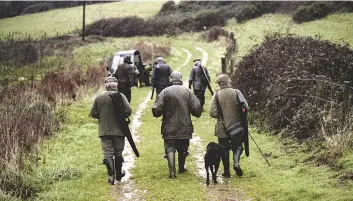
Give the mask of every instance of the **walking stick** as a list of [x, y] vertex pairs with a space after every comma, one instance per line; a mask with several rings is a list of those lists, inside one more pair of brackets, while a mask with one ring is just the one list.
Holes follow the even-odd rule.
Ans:
[[248, 133], [251, 138], [259, 150], [262, 156], [266, 161], [269, 166], [270, 166], [270, 163], [269, 162], [266, 158], [257, 144], [254, 139], [251, 135], [250, 132]]

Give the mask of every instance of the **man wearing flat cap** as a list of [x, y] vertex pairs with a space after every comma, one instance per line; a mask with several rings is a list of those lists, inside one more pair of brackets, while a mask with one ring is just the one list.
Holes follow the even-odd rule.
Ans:
[[130, 56], [125, 56], [122, 64], [118, 65], [118, 67], [116, 71], [114, 76], [118, 79], [119, 87], [118, 85], [118, 90], [119, 92], [124, 94], [130, 104], [131, 100], [131, 87], [133, 87], [134, 83], [135, 67], [132, 65], [131, 58]]
[[224, 149], [224, 154], [222, 154], [222, 161], [224, 168], [224, 173], [221, 175], [225, 177], [230, 177], [229, 164], [229, 151], [232, 150], [233, 152], [233, 160], [234, 162], [233, 167], [235, 171], [237, 176], [242, 176], [243, 172], [240, 166], [240, 157], [243, 151], [243, 147], [242, 144], [244, 140], [244, 135], [243, 133], [232, 139], [226, 129], [238, 122], [240, 122], [240, 113], [238, 109], [238, 100], [244, 103], [245, 107], [248, 107], [247, 103], [243, 95], [239, 90], [231, 88], [230, 84], [229, 76], [225, 74], [220, 74], [216, 79], [216, 83], [219, 85], [220, 89], [216, 94], [214, 94], [211, 100], [209, 108], [209, 113], [212, 118], [217, 118], [217, 122], [215, 128], [215, 136], [217, 136], [219, 145]]
[[[99, 123], [99, 136], [101, 140], [103, 153], [104, 153], [104, 164], [106, 165], [108, 173], [108, 182], [113, 185], [115, 183], [115, 179], [119, 181], [126, 174], [122, 170], [122, 164], [123, 160], [122, 153], [124, 149], [125, 138], [119, 126], [118, 121], [118, 115], [114, 107], [110, 94], [117, 93], [118, 84], [118, 80], [114, 77], [107, 77], [105, 80], [106, 91], [101, 93], [96, 97], [92, 108], [90, 113], [91, 117], [98, 119]], [[132, 111], [128, 101], [124, 94], [121, 93], [122, 101], [124, 112], [126, 116], [130, 116]], [[113, 171], [115, 166], [115, 172]], [[116, 177], [114, 179], [114, 173]]]
[[163, 57], [158, 57], [157, 60], [157, 64], [155, 65], [154, 66], [152, 73], [151, 81], [152, 83], [152, 87], [156, 89], [157, 96], [164, 88], [165, 88], [169, 86], [169, 77], [172, 73], [173, 71], [169, 65], [165, 63]]
[[198, 99], [199, 100], [202, 107], [202, 109], [205, 102], [205, 91], [207, 87], [207, 85], [210, 80], [210, 77], [207, 68], [201, 65], [201, 60], [199, 59], [195, 59], [194, 62], [194, 67], [193, 67], [189, 77], [189, 86], [190, 90], [192, 85], [193, 87], [194, 93], [195, 95]]
[[187, 87], [183, 86], [182, 78], [182, 74], [178, 72], [174, 72], [170, 75], [171, 85], [160, 92], [152, 108], [153, 117], [158, 117], [162, 116], [162, 126], [161, 131], [164, 142], [165, 153], [167, 157], [170, 176], [170, 178], [176, 178], [175, 156], [175, 152], [178, 151], [178, 164], [179, 168], [178, 173], [183, 173], [186, 171], [185, 164], [185, 160], [188, 154], [189, 141], [192, 137], [193, 127], [191, 119], [191, 115], [197, 117], [201, 117], [201, 106], [198, 100], [192, 92]]

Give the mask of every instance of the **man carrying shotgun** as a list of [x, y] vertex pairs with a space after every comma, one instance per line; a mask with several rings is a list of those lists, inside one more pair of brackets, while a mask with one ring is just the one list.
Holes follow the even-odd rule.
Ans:
[[104, 152], [104, 161], [103, 161], [107, 168], [108, 174], [108, 182], [114, 186], [115, 180], [116, 178], [119, 182], [124, 175], [125, 177], [125, 173], [122, 169], [122, 165], [123, 161], [122, 153], [124, 149], [125, 141], [125, 136], [120, 126], [117, 122], [119, 121], [119, 114], [116, 110], [110, 95], [119, 93], [121, 95], [123, 112], [126, 117], [130, 116], [132, 111], [128, 101], [124, 94], [117, 92], [118, 84], [118, 80], [114, 77], [107, 77], [105, 80], [105, 86], [107, 91], [100, 93], [95, 99], [90, 115], [94, 118], [99, 119], [99, 136], [101, 140], [103, 152]]
[[193, 87], [194, 93], [195, 95], [198, 99], [199, 100], [202, 107], [202, 109], [205, 102], [205, 92], [206, 88], [209, 88], [210, 91], [213, 96], [213, 92], [211, 87], [210, 86], [210, 77], [207, 68], [201, 65], [201, 60], [199, 59], [195, 59], [194, 62], [194, 66], [189, 77], [189, 88], [190, 90], [192, 85]]

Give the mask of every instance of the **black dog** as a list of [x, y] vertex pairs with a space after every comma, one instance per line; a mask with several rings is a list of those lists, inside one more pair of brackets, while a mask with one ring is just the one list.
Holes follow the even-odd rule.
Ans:
[[206, 185], [209, 185], [210, 181], [209, 177], [209, 173], [208, 169], [210, 169], [211, 170], [212, 178], [215, 184], [216, 182], [217, 184], [217, 173], [219, 166], [221, 158], [221, 148], [218, 144], [214, 142], [210, 142], [207, 146], [206, 151], [206, 153], [204, 157], [205, 165], [206, 173], [207, 171], [207, 176]]

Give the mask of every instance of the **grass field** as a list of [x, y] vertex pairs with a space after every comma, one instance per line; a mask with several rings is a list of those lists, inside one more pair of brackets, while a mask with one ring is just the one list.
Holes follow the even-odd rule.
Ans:
[[[14, 38], [27, 38], [28, 33], [32, 38], [43, 37], [45, 33], [48, 38], [53, 36], [67, 34], [82, 28], [82, 19], [83, 11], [82, 7], [72, 7], [74, 8], [56, 9], [44, 12], [9, 18], [0, 20], [0, 39], [4, 38], [10, 33], [15, 33]], [[86, 24], [89, 24], [100, 19], [116, 17], [137, 16], [144, 18], [150, 17], [154, 15], [159, 11], [163, 1], [125, 1], [123, 2], [117, 2], [100, 4], [88, 5], [86, 7]]]
[[[215, 200], [215, 195], [224, 200], [245, 200], [249, 199], [262, 200], [352, 200], [353, 194], [353, 184], [351, 180], [340, 182], [338, 176], [345, 171], [353, 171], [352, 157], [353, 153], [346, 153], [339, 162], [343, 170], [335, 171], [325, 166], [318, 167], [313, 164], [305, 163], [305, 159], [310, 158], [310, 153], [305, 153], [300, 146], [292, 142], [293, 147], [283, 145], [283, 141], [275, 136], [271, 136], [266, 133], [259, 133], [256, 128], [251, 128], [251, 133], [264, 152], [270, 154], [269, 160], [272, 166], [268, 167], [253, 143], [250, 141], [250, 158], [242, 156], [241, 160], [244, 176], [238, 179], [232, 171], [233, 177], [224, 181], [216, 186], [205, 187], [203, 178], [198, 173], [197, 160], [193, 157], [198, 151], [197, 145], [190, 144], [191, 156], [187, 157], [188, 173], [178, 176], [176, 180], [168, 179], [167, 163], [163, 156], [163, 142], [160, 135], [160, 119], [153, 118], [151, 112], [151, 101], [142, 115], [142, 124], [138, 132], [140, 139], [137, 145], [140, 150], [141, 157], [135, 160], [135, 166], [132, 171], [133, 175], [132, 179], [135, 183], [134, 193], [140, 198], [146, 200], [206, 200], [209, 196]], [[98, 128], [97, 121], [88, 117], [89, 110], [93, 101], [93, 94], [92, 89], [87, 89], [87, 96], [81, 100], [72, 104], [68, 113], [68, 119], [63, 125], [63, 129], [59, 132], [52, 139], [48, 139], [42, 147], [41, 159], [37, 173], [64, 170], [76, 173], [75, 177], [53, 183], [50, 187], [38, 195], [37, 200], [116, 200], [121, 197], [115, 195], [114, 191], [124, 186], [112, 187], [106, 183], [106, 173], [105, 166], [101, 165], [102, 153], [98, 136]], [[237, 38], [239, 51], [238, 58], [242, 57], [263, 40], [266, 33], [276, 31], [294, 33], [304, 36], [321, 35], [323, 39], [339, 42], [343, 39], [353, 46], [353, 39], [352, 14], [331, 15], [321, 20], [298, 25], [290, 23], [288, 15], [266, 15], [239, 25], [233, 20], [229, 21], [226, 29], [234, 32]], [[109, 38], [106, 42], [91, 44], [75, 49], [74, 61], [84, 66], [93, 64], [136, 41], [142, 40], [157, 43], [170, 42], [173, 49], [171, 57], [165, 58], [174, 70], [182, 66], [187, 56], [182, 48], [189, 50], [193, 55], [191, 59], [203, 57], [194, 47], [200, 47], [207, 51], [209, 58], [206, 65], [211, 75], [212, 87], [217, 89], [213, 82], [216, 76], [220, 71], [220, 59], [225, 47], [223, 41], [212, 43], [205, 43], [199, 40], [199, 34], [185, 34], [175, 38], [171, 37], [149, 38], [144, 37], [128, 38]], [[34, 23], [35, 16], [45, 19], [52, 13], [57, 13], [57, 17], [77, 16], [80, 8], [69, 8], [78, 10], [70, 14], [58, 13], [62, 9], [47, 12], [1, 20], [0, 25], [8, 23], [7, 31], [0, 30], [4, 33], [17, 30], [14, 27], [22, 23], [26, 30], [37, 36], [41, 35], [40, 31], [34, 29], [30, 23]], [[201, 148], [203, 151], [209, 141], [217, 141], [213, 133], [216, 120], [208, 116], [208, 106], [211, 95], [206, 91], [206, 110], [200, 118], [193, 118], [195, 130], [195, 135], [200, 137]], [[123, 2], [135, 6], [134, 11], [144, 11], [145, 17], [150, 16], [157, 12], [159, 8], [153, 8], [153, 4], [161, 5], [161, 2]], [[133, 89], [132, 106], [134, 112], [150, 91], [149, 87]], [[61, 21], [54, 25], [47, 25], [46, 31], [54, 35], [59, 30], [71, 31], [81, 24], [78, 16], [77, 24], [72, 27], [66, 25]], [[186, 79], [192, 66], [190, 61], [181, 71]], [[118, 3], [101, 4], [103, 6], [122, 5]], [[97, 14], [100, 5], [92, 5]], [[239, 197], [234, 197], [233, 192], [239, 192]], [[111, 14], [116, 14], [113, 8]], [[219, 173], [223, 172], [221, 167]]]

